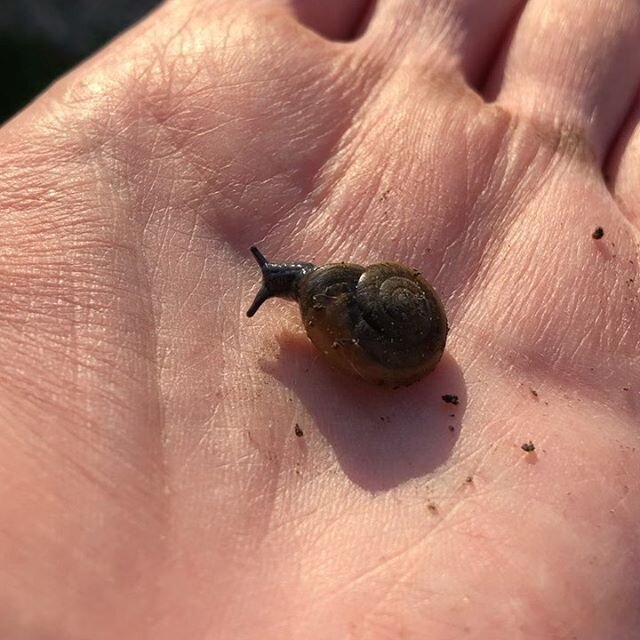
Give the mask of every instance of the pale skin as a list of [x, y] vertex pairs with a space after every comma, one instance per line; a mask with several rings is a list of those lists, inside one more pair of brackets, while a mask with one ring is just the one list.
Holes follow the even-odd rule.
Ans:
[[[187, 0], [171, 2], [61, 81], [0, 130], [0, 603], [0, 637], [16, 639], [396, 639], [636, 639], [640, 622], [640, 309], [638, 264], [640, 235], [640, 4], [635, 0], [495, 0], [379, 0], [375, 9], [363, 0]], [[306, 340], [294, 303], [270, 299], [250, 321], [244, 315], [260, 282], [259, 271], [247, 248], [256, 242], [270, 259], [322, 262], [394, 260], [418, 268], [440, 293], [452, 324], [445, 357], [435, 373], [406, 390], [392, 391], [368, 386], [331, 370]], [[458, 406], [443, 403], [446, 392], [459, 395]], [[599, 241], [590, 236], [597, 225], [606, 231]]]

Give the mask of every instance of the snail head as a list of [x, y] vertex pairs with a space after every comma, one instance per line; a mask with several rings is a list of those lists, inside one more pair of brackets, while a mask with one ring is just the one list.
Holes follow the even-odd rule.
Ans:
[[296, 300], [298, 296], [298, 286], [301, 279], [316, 268], [312, 263], [272, 263], [268, 261], [255, 245], [250, 248], [262, 272], [262, 285], [247, 313], [247, 317], [252, 317], [267, 299], [274, 297]]

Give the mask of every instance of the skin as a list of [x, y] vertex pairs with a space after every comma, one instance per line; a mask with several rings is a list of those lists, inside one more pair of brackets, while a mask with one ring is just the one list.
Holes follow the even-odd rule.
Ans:
[[[278, 0], [184, 0], [168, 4], [53, 87], [0, 131], [0, 585], [0, 637], [16, 640], [363, 638], [634, 640], [640, 624], [640, 336], [638, 284], [640, 197], [640, 5], [634, 0], [528, 1], [422, 0], [328, 0], [322, 3]], [[270, 259], [371, 263], [389, 258], [418, 268], [441, 294], [452, 326], [446, 355], [434, 374], [406, 390], [390, 391], [368, 386], [329, 369], [306, 340], [294, 303], [268, 301], [253, 320], [244, 316], [261, 279], [248, 247], [255, 242]], [[459, 395], [458, 406], [442, 402], [444, 393]], [[597, 225], [606, 231], [601, 241], [590, 236]], [[520, 449], [531, 439], [535, 453]]]

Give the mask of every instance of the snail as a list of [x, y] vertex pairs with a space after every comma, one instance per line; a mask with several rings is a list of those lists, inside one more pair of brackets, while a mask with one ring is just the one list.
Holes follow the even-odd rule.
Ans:
[[357, 264], [337, 263], [320, 266], [305, 262], [287, 263], [273, 263], [268, 261], [254, 245], [251, 249], [262, 271], [263, 283], [247, 313], [251, 318], [268, 298], [277, 297], [298, 301], [306, 332], [312, 342], [334, 366], [365, 381], [394, 387], [410, 385], [434, 369], [444, 352], [448, 328], [445, 310], [435, 290], [423, 279], [418, 271], [396, 263], [386, 262], [365, 267]]

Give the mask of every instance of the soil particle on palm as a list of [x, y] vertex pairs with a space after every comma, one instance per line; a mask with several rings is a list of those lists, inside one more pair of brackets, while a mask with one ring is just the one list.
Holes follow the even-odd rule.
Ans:
[[528, 453], [534, 452], [535, 450], [535, 446], [533, 442], [529, 441], [521, 445], [522, 450]]
[[294, 431], [296, 436], [298, 437], [302, 437], [304, 434], [304, 433], [299, 424], [297, 422], [295, 425]]
[[599, 240], [603, 238], [604, 236], [604, 230], [601, 226], [597, 226], [599, 227], [596, 227], [592, 234], [592, 238], [595, 240]]
[[442, 400], [446, 403], [454, 405], [458, 405], [459, 403], [459, 399], [457, 395], [451, 394], [446, 394], [442, 395]]

